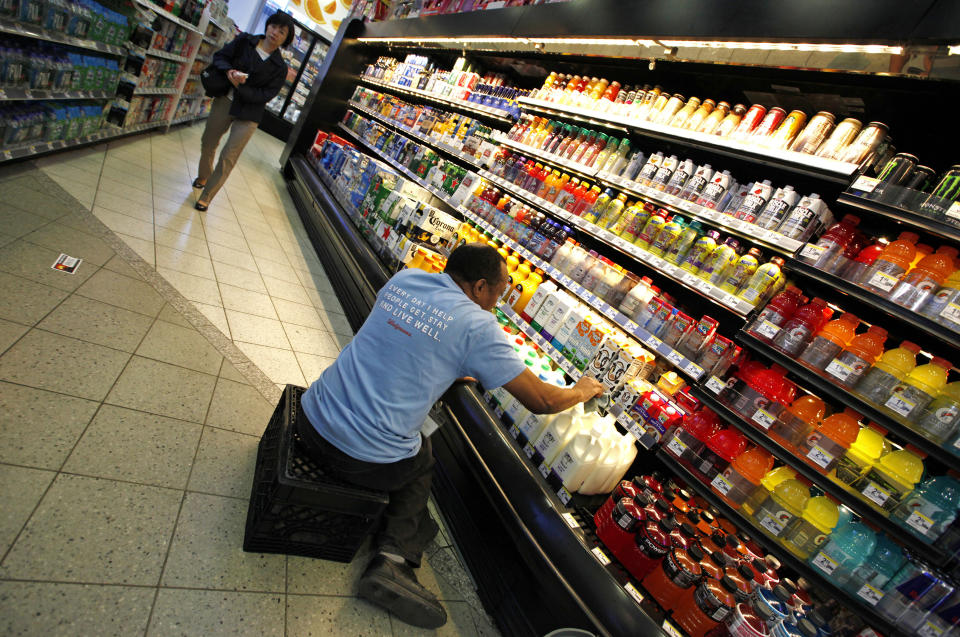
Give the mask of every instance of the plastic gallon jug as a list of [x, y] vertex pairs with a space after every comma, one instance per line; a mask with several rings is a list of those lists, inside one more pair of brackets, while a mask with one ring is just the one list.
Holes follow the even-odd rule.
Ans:
[[604, 432], [603, 428], [596, 425], [591, 429], [582, 429], [576, 433], [558, 453], [555, 459], [549, 463], [552, 473], [570, 493], [577, 492], [590, 472], [594, 469], [599, 458], [604, 449], [602, 440]]
[[853, 485], [863, 498], [875, 506], [887, 512], [894, 510], [901, 502], [904, 497], [911, 493], [923, 475], [924, 467], [921, 458], [908, 449], [900, 449], [883, 455], [865, 475]]
[[561, 413], [547, 425], [534, 442], [533, 447], [535, 451], [533, 458], [536, 465], [544, 461], [549, 467], [559, 452], [579, 430], [579, 421], [582, 414], [582, 407], [578, 405]]
[[766, 499], [758, 507], [753, 516], [763, 531], [772, 537], [779, 538], [783, 536], [785, 531], [795, 518], [801, 515], [809, 497], [809, 487], [798, 480], [790, 479], [779, 483]]
[[854, 387], [854, 391], [869, 401], [874, 403], [881, 404], [890, 396], [893, 390], [905, 376], [916, 367], [916, 354], [920, 352], [920, 347], [909, 341], [903, 341], [899, 347], [885, 351]]
[[855, 570], [863, 564], [874, 550], [877, 542], [875, 533], [863, 524], [856, 522], [851, 522], [834, 532], [825, 546], [808, 560], [810, 565], [816, 570], [822, 573], [835, 584], [841, 586], [846, 585]]
[[783, 534], [782, 542], [787, 549], [802, 559], [806, 560], [824, 544], [838, 523], [839, 517], [839, 510], [837, 505], [829, 498], [825, 496], [817, 496], [809, 499], [806, 504], [800, 517], [795, 519]]

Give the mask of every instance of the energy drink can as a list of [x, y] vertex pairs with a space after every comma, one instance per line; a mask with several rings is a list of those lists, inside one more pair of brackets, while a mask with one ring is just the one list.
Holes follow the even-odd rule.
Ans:
[[881, 144], [886, 139], [889, 129], [887, 125], [881, 122], [870, 122], [859, 134], [855, 140], [848, 146], [841, 157], [841, 161], [854, 164], [860, 164], [866, 161], [871, 155]]
[[766, 141], [766, 146], [780, 149], [788, 147], [803, 127], [807, 120], [807, 116], [803, 111], [797, 110], [792, 110], [784, 119], [776, 130]]
[[791, 151], [809, 154], [813, 154], [826, 137], [835, 122], [835, 117], [832, 113], [825, 111], [820, 111], [811, 119], [802, 132], [798, 134], [790, 148]]
[[917, 157], [907, 153], [897, 153], [884, 167], [877, 177], [879, 182], [874, 189], [871, 198], [878, 199], [885, 199], [895, 193], [900, 186], [909, 179], [918, 163]]
[[831, 159], [839, 159], [846, 148], [854, 139], [860, 131], [862, 127], [862, 123], [858, 120], [854, 118], [846, 118], [840, 122], [829, 136], [817, 150], [815, 156]]
[[[933, 191], [920, 206], [920, 211], [931, 216], [942, 217], [947, 216], [947, 211], [952, 207], [952, 203], [960, 199], [960, 165], [954, 165], [941, 179]], [[956, 217], [949, 217], [954, 224], [960, 222]]]

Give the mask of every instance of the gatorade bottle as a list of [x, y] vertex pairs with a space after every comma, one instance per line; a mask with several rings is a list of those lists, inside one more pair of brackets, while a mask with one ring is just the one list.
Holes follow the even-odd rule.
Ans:
[[708, 438], [700, 456], [696, 458], [692, 468], [706, 477], [708, 481], [712, 481], [719, 473], [723, 472], [736, 457], [743, 453], [747, 446], [746, 438], [737, 430], [730, 428], [726, 428], [717, 432]]
[[664, 438], [663, 448], [687, 466], [693, 466], [700, 457], [705, 446], [706, 440], [719, 431], [721, 427], [717, 415], [705, 407], [685, 417], [681, 423], [667, 432]]
[[769, 343], [776, 335], [784, 324], [793, 316], [803, 297], [800, 289], [791, 285], [773, 297], [761, 311], [755, 320], [747, 327], [748, 331], [760, 340]]
[[741, 510], [748, 515], [753, 515], [757, 509], [770, 495], [775, 488], [784, 481], [796, 478], [796, 472], [788, 466], [785, 465], [769, 470], [761, 479], [759, 484], [741, 505]]
[[897, 240], [890, 243], [884, 250], [864, 276], [860, 285], [865, 288], [877, 294], [884, 296], [891, 292], [908, 269], [916, 254], [916, 243], [919, 238], [917, 234], [910, 232], [902, 232]]
[[783, 277], [782, 268], [785, 262], [781, 257], [772, 257], [769, 262], [759, 267], [744, 285], [742, 290], [738, 293], [738, 297], [752, 304], [756, 305], [766, 298], [767, 294], [776, 287]]
[[791, 525], [785, 530], [782, 541], [785, 547], [800, 558], [806, 560], [824, 544], [839, 521], [839, 510], [836, 504], [829, 498], [825, 496], [818, 496], [809, 498], [804, 508], [801, 517], [795, 519]]
[[819, 398], [812, 395], [801, 395], [787, 409], [782, 412], [766, 434], [786, 448], [792, 451], [806, 439], [820, 424], [826, 412], [825, 403]]
[[951, 362], [939, 357], [934, 357], [930, 363], [915, 367], [903, 380], [894, 387], [889, 397], [884, 402], [882, 406], [908, 421], [918, 417], [946, 385], [948, 372], [952, 367]]
[[946, 475], [929, 478], [922, 483], [891, 513], [891, 518], [913, 534], [929, 544], [938, 539], [955, 520], [960, 503], [960, 481], [952, 476]]
[[874, 324], [866, 333], [855, 336], [839, 355], [825, 367], [825, 373], [846, 390], [857, 384], [883, 352], [883, 346], [887, 337], [887, 330]]
[[721, 497], [726, 502], [735, 508], [739, 508], [749, 495], [759, 486], [762, 479], [772, 468], [774, 460], [771, 454], [759, 447], [754, 446], [735, 458], [726, 469], [713, 480], [711, 486]]
[[923, 475], [924, 467], [920, 457], [908, 449], [900, 449], [883, 455], [865, 475], [853, 485], [863, 498], [881, 509], [888, 512], [896, 508], [904, 497], [912, 491]]
[[712, 252], [716, 249], [720, 235], [719, 231], [709, 230], [696, 241], [692, 247], [681, 265], [682, 269], [695, 274], [698, 272]]
[[804, 257], [800, 258], [810, 263], [814, 267], [821, 270], [832, 271], [835, 262], [855, 235], [860, 219], [853, 215], [845, 215], [840, 222], [833, 225], [822, 235], [816, 245], [818, 256], [812, 259]]
[[823, 269], [828, 273], [843, 277], [843, 273], [846, 272], [851, 265], [864, 248], [867, 242], [867, 237], [857, 230], [846, 246], [837, 256], [835, 260]]
[[859, 414], [848, 408], [843, 412], [832, 415], [823, 420], [819, 427], [799, 446], [798, 451], [810, 465], [826, 475], [834, 468], [843, 454], [856, 439], [860, 428], [859, 422], [860, 418]]
[[870, 427], [862, 427], [859, 432], [856, 439], [847, 451], [843, 454], [830, 477], [834, 478], [843, 484], [852, 485], [878, 461], [885, 451], [887, 442], [882, 434]]
[[775, 538], [783, 537], [785, 531], [795, 518], [801, 515], [809, 498], [809, 487], [796, 479], [787, 479], [776, 486], [770, 494], [757, 508], [753, 515], [756, 521], [765, 533]]
[[757, 270], [759, 266], [759, 259], [763, 253], [757, 248], [750, 248], [747, 253], [741, 256], [734, 264], [725, 280], [721, 283], [720, 288], [734, 295], [747, 281]]
[[853, 572], [846, 586], [847, 590], [873, 605], [884, 595], [883, 589], [894, 575], [903, 565], [906, 559], [901, 548], [885, 535], [877, 535], [875, 548], [868, 558], [857, 568]]
[[799, 308], [777, 333], [772, 342], [773, 346], [792, 357], [796, 357], [832, 315], [832, 311], [823, 299], [817, 297]]
[[946, 385], [941, 392], [922, 412], [916, 424], [910, 423], [913, 427], [927, 438], [941, 444], [950, 439], [956, 432], [960, 423], [960, 380]]
[[841, 351], [853, 338], [860, 322], [860, 318], [847, 311], [838, 318], [831, 321], [822, 328], [798, 357], [798, 361], [815, 370], [823, 370]]
[[816, 570], [824, 574], [834, 585], [845, 586], [851, 578], [854, 571], [864, 563], [874, 550], [877, 542], [875, 533], [864, 525], [857, 522], [850, 522], [833, 533], [824, 547], [810, 558], [809, 563]]
[[942, 246], [935, 253], [922, 258], [914, 268], [893, 288], [888, 297], [891, 301], [915, 312], [926, 303], [954, 270], [954, 261], [959, 253], [956, 248], [949, 246]]
[[919, 346], [909, 341], [903, 341], [899, 347], [884, 352], [876, 362], [856, 385], [854, 391], [871, 402], [881, 404], [889, 397], [894, 387], [916, 367], [916, 355], [920, 350]]
[[728, 237], [724, 242], [711, 252], [709, 256], [696, 274], [702, 279], [710, 281], [713, 285], [719, 285], [723, 280], [726, 275], [727, 270], [732, 267], [738, 256], [739, 242], [736, 238]]
[[946, 281], [928, 301], [920, 307], [919, 312], [923, 315], [953, 331], [960, 331], [960, 269], [956, 269]]

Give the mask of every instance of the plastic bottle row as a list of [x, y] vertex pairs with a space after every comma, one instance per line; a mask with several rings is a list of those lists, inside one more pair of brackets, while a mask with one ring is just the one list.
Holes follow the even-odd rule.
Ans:
[[127, 39], [130, 27], [127, 16], [107, 8], [92, 0], [12, 0], [0, 4], [0, 18], [9, 19], [83, 39], [118, 46], [123, 44]]
[[[690, 159], [679, 160], [676, 155], [665, 156], [659, 151], [646, 154], [640, 150], [632, 150], [628, 138], [617, 139], [606, 134], [536, 117], [524, 117], [507, 134], [507, 139], [531, 147], [559, 160], [572, 162], [589, 170], [599, 171], [598, 176], [618, 178], [677, 197], [791, 239], [805, 241], [832, 221], [832, 213], [816, 192], [802, 198], [789, 184], [775, 189], [769, 179], [742, 185], [727, 170], [714, 170], [710, 164], [697, 165]], [[516, 164], [503, 167], [500, 172], [515, 176], [522, 168], [529, 172], [533, 161], [506, 151], [494, 160]]]
[[0, 105], [0, 148], [16, 147], [26, 143], [47, 142], [76, 139], [93, 133], [100, 129], [105, 119], [106, 107], [103, 102], [93, 103], [75, 102], [36, 102], [20, 102], [12, 104]]
[[122, 127], [128, 127], [136, 125], [165, 121], [170, 110], [174, 105], [173, 99], [169, 96], [136, 96], [129, 100], [129, 107], [125, 107], [119, 103], [113, 103], [107, 117], [108, 121]]
[[77, 90], [100, 91], [109, 91], [115, 88], [119, 72], [119, 65], [115, 59], [75, 53], [65, 47], [36, 40], [0, 39], [0, 88], [12, 88], [61, 91]]
[[762, 148], [786, 150], [859, 165], [881, 151], [888, 134], [887, 126], [879, 122], [870, 122], [866, 127], [857, 119], [847, 118], [837, 123], [835, 115], [826, 111], [819, 111], [808, 120], [808, 114], [797, 109], [787, 113], [780, 107], [768, 108], [760, 104], [745, 105], [692, 97], [688, 100], [683, 95], [666, 93], [658, 86], [622, 87], [619, 82], [576, 76], [565, 76], [552, 72], [538, 91], [530, 96], [534, 99], [593, 111], [599, 115], [615, 115], [635, 124], [646, 122], [733, 140]]
[[882, 326], [874, 325], [857, 335], [861, 320], [847, 311], [832, 321], [833, 311], [821, 298], [806, 299], [798, 288], [791, 286], [772, 300], [746, 328], [750, 334], [796, 360], [836, 385], [881, 408], [893, 418], [960, 456], [960, 381], [948, 383], [952, 364], [944, 358], [934, 357], [927, 363], [917, 365], [918, 346], [909, 341], [903, 341], [896, 347], [883, 350], [889, 334]]
[[144, 62], [139, 74], [139, 80], [136, 86], [138, 89], [151, 88], [171, 88], [177, 85], [179, 77], [183, 69], [180, 63], [157, 58], [147, 58]]
[[851, 194], [893, 206], [917, 212], [948, 224], [960, 225], [960, 205], [954, 205], [960, 196], [960, 165], [954, 165], [937, 180], [937, 172], [928, 166], [920, 165], [917, 157], [908, 153], [898, 153], [876, 172], [876, 177], [863, 176], [855, 181], [848, 190]]
[[958, 248], [948, 245], [939, 246], [934, 252], [933, 247], [918, 243], [919, 235], [908, 231], [900, 233], [896, 240], [889, 241], [882, 237], [870, 239], [858, 230], [859, 218], [853, 215], [847, 215], [838, 223], [833, 225], [816, 244], [805, 247], [799, 255], [799, 259], [822, 271], [843, 279], [904, 308], [926, 317], [951, 331], [960, 332], [960, 264], [957, 260]]

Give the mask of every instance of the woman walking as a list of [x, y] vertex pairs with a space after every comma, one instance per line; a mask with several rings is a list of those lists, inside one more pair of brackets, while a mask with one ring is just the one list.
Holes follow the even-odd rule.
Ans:
[[[266, 20], [265, 36], [242, 33], [213, 56], [213, 66], [223, 72], [232, 86], [227, 95], [214, 98], [201, 140], [201, 154], [197, 176], [192, 185], [203, 190], [194, 207], [204, 212], [233, 169], [243, 149], [255, 131], [262, 116], [265, 104], [278, 94], [283, 85], [288, 69], [278, 49], [290, 45], [294, 35], [294, 22], [289, 14], [279, 11]], [[214, 169], [214, 155], [222, 137], [229, 129], [229, 135]]]

